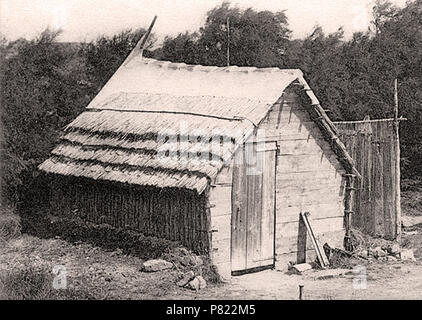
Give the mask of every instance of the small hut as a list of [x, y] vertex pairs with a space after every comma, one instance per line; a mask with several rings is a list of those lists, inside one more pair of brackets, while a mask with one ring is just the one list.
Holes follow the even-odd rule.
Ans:
[[320, 240], [341, 247], [345, 233], [345, 203], [350, 202], [346, 182], [350, 176], [359, 176], [347, 151], [337, 136], [337, 132], [299, 70], [283, 70], [275, 68], [235, 67], [214, 67], [145, 59], [139, 50], [131, 55], [80, 115], [64, 129], [60, 142], [40, 168], [52, 176], [51, 205], [55, 212], [76, 214], [88, 221], [137, 230], [145, 234], [178, 241], [196, 252], [208, 254], [224, 280], [235, 273], [271, 267], [286, 269], [289, 261], [303, 262], [313, 258], [314, 250], [300, 222], [300, 212], [311, 213], [313, 230]]

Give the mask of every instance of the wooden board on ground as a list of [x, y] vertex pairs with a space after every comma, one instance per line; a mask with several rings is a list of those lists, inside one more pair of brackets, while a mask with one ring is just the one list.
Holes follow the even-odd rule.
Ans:
[[309, 214], [310, 213], [306, 212], [305, 213], [301, 212], [300, 214], [303, 221], [310, 237], [315, 248], [316, 253], [319, 261], [321, 265], [321, 267], [325, 268], [325, 267], [329, 266], [329, 262], [327, 257], [326, 256], [322, 246], [319, 243], [312, 229], [310, 222]]

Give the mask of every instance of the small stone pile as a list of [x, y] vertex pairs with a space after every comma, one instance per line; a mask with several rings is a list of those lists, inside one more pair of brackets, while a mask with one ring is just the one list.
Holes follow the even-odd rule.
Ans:
[[177, 284], [179, 287], [183, 287], [188, 288], [192, 290], [198, 291], [202, 289], [206, 288], [206, 283], [205, 279], [201, 276], [199, 275], [195, 275], [194, 271], [190, 271], [185, 273], [180, 276], [178, 282], [177, 280]]
[[357, 253], [360, 256], [369, 260], [374, 259], [381, 261], [388, 261], [392, 262], [399, 261], [416, 261], [412, 249], [406, 249], [402, 248], [396, 243], [386, 246], [378, 246], [374, 248], [369, 248], [366, 250], [362, 250]]
[[207, 284], [205, 280], [202, 276], [201, 269], [204, 263], [201, 257], [196, 255], [184, 248], [175, 248], [163, 255], [163, 259], [152, 259], [144, 262], [139, 271], [148, 272], [157, 272], [167, 270], [175, 267], [180, 273], [176, 283], [180, 287], [186, 288], [197, 291], [206, 288]]

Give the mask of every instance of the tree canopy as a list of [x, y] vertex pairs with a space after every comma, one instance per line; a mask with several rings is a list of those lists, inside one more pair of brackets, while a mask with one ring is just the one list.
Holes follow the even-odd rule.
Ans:
[[256, 11], [251, 8], [244, 10], [232, 7], [226, 2], [208, 12], [205, 24], [198, 32], [180, 34], [174, 38], [166, 37], [161, 52], [160, 58], [176, 61], [207, 65], [223, 66], [227, 65], [227, 51], [228, 45], [230, 50], [230, 65], [266, 67], [277, 65], [281, 66], [283, 54], [288, 44], [291, 31], [288, 29], [287, 18], [284, 12]]

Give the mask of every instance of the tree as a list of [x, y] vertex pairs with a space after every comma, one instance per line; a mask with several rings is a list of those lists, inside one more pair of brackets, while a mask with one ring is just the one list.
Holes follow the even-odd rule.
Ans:
[[[208, 12], [205, 25], [197, 33], [189, 34], [180, 34], [174, 38], [166, 37], [162, 52], [162, 57], [171, 61], [177, 62], [196, 63], [206, 65], [227, 66], [227, 50], [228, 44], [230, 51], [230, 64], [240, 66], [255, 66], [260, 67], [283, 66], [284, 60], [284, 54], [289, 41], [290, 31], [287, 26], [287, 19], [284, 12], [256, 11], [251, 8], [244, 10], [231, 7], [227, 1], [220, 6], [215, 8]], [[230, 46], [227, 40], [230, 36]], [[226, 23], [229, 18], [229, 27]]]
[[190, 64], [201, 64], [201, 53], [198, 46], [199, 33], [187, 33], [179, 33], [176, 37], [172, 37], [166, 36], [163, 43], [162, 48], [160, 48], [160, 52], [155, 51], [155, 57], [164, 60], [168, 60], [178, 62], [184, 62]]
[[19, 188], [29, 186], [28, 180], [36, 173], [36, 167], [48, 154], [52, 147], [57, 136], [57, 132], [79, 112], [83, 106], [79, 104], [83, 89], [81, 82], [84, 73], [78, 65], [70, 69], [68, 63], [75, 52], [68, 52], [62, 47], [57, 45], [55, 41], [60, 32], [46, 29], [36, 39], [29, 41], [21, 39], [8, 43], [3, 49], [1, 68], [0, 91], [2, 110], [3, 141], [2, 164], [2, 200], [6, 197], [12, 201], [17, 201], [19, 197]]

